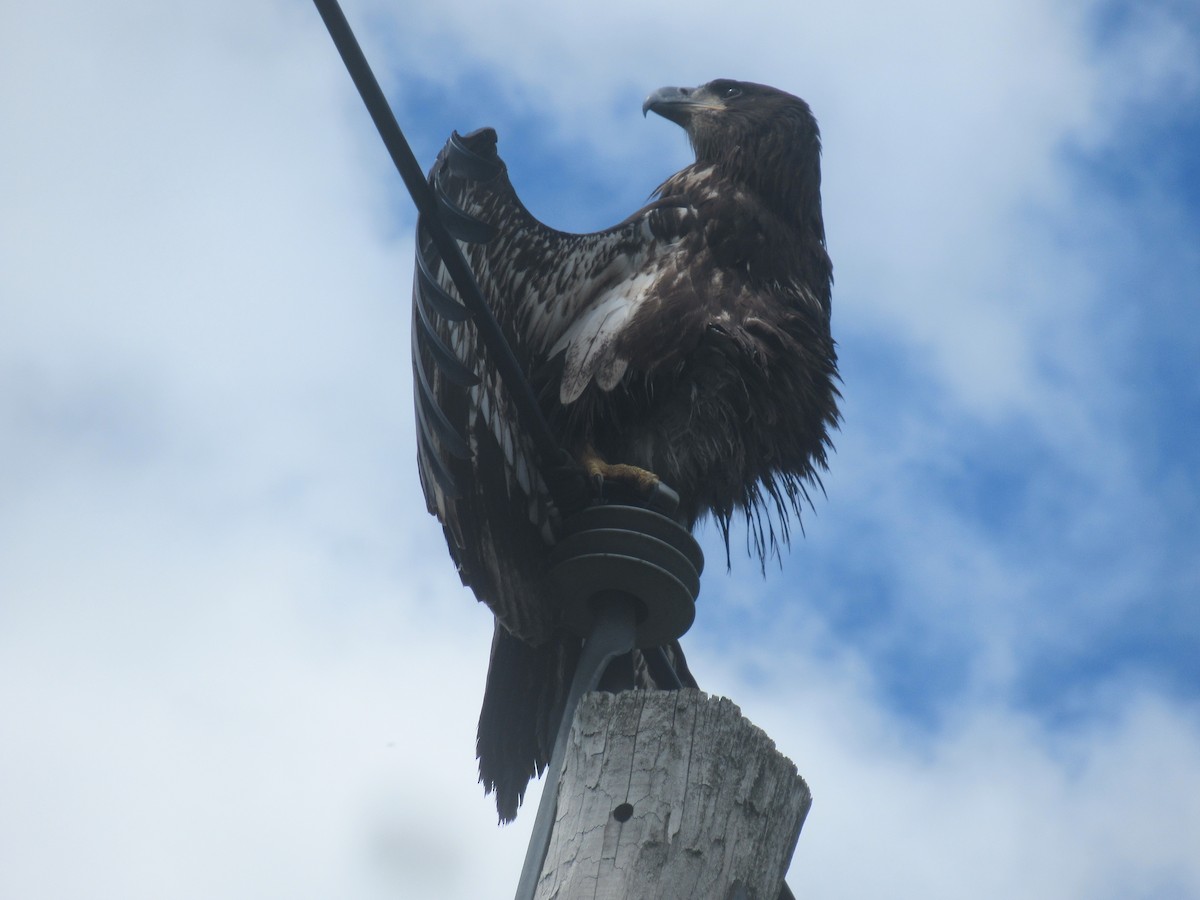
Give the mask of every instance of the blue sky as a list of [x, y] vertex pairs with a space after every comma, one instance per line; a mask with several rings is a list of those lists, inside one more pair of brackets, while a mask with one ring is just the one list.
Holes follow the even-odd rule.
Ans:
[[[735, 538], [730, 571], [712, 531], [697, 623], [684, 642], [703, 685], [733, 698], [797, 764], [816, 796], [789, 878], [813, 897], [1200, 898], [1200, 611], [1200, 15], [1190, 3], [1015, 2], [801, 5], [620, 2], [582, 11], [563, 4], [447, 2], [410, 9], [363, 0], [346, 9], [421, 160], [428, 164], [450, 131], [493, 125], [521, 196], [550, 225], [585, 231], [621, 220], [689, 156], [680, 130], [639, 110], [649, 90], [726, 76], [773, 83], [808, 99], [823, 125], [825, 192], [846, 415], [826, 482], [791, 549], [762, 575]], [[407, 346], [413, 212], [312, 7], [299, 1], [177, 8], [127, 0], [109, 6], [29, 4], [0, 13], [0, 696], [0, 895], [17, 898], [504, 896], [515, 882], [531, 815], [502, 830], [475, 782], [472, 748], [491, 622], [459, 584], [416, 484]]]

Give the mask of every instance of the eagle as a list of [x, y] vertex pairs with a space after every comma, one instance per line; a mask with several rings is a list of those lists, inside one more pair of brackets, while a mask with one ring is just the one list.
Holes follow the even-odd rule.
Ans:
[[[452, 137], [428, 175], [446, 202], [491, 239], [461, 244], [477, 283], [558, 441], [585, 485], [616, 482], [642, 497], [663, 482], [680, 496], [675, 518], [688, 529], [711, 516], [728, 546], [731, 521], [745, 518], [749, 545], [762, 564], [784, 544], [826, 465], [839, 417], [835, 345], [830, 330], [832, 270], [822, 218], [819, 129], [808, 104], [787, 92], [759, 84], [720, 78], [696, 88], [661, 88], [642, 107], [684, 128], [696, 160], [663, 182], [643, 207], [614, 227], [586, 235], [557, 231], [532, 216], [513, 189], [491, 128]], [[439, 520], [460, 578], [494, 614], [494, 634], [477, 739], [480, 781], [495, 798], [501, 822], [514, 818], [529, 781], [547, 766], [581, 641], [561, 631], [547, 588], [547, 559], [564, 517], [547, 483], [552, 477], [517, 418], [513, 400], [470, 317], [450, 312], [456, 289], [425, 228], [418, 227], [413, 329], [419, 475], [428, 509]], [[634, 687], [658, 686], [636, 650], [629, 666]], [[665, 649], [685, 685], [696, 686], [677, 641]]]

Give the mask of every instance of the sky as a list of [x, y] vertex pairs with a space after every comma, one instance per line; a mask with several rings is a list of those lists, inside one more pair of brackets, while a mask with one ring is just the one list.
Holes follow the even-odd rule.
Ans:
[[[356, 0], [345, 9], [420, 160], [427, 166], [451, 131], [495, 126], [514, 183], [533, 213], [558, 228], [592, 231], [620, 221], [690, 157], [683, 133], [639, 108], [652, 89], [728, 76], [773, 84], [808, 99], [822, 126], [825, 206], [845, 404], [830, 470], [793, 545], [761, 573], [735, 531], [728, 568], [714, 528], [700, 532], [708, 558], [696, 624], [684, 640], [692, 670], [709, 691], [731, 697], [797, 765], [815, 795], [788, 877], [796, 894], [816, 898], [1200, 898], [1200, 104], [1200, 12], [1194, 3], [1009, 0], [767, 4], [445, 2], [411, 6]], [[507, 897], [515, 886], [538, 792], [514, 825], [502, 829], [476, 781], [472, 744], [491, 631], [490, 616], [459, 583], [417, 482], [407, 347], [414, 211], [313, 8], [305, 2], [91, 3], [63, 0], [0, 11], [0, 834], [0, 897], [14, 899]]]

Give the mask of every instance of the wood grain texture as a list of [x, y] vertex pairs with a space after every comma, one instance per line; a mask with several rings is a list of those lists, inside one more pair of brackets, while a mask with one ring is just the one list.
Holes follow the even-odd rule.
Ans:
[[812, 796], [793, 763], [777, 751], [767, 734], [743, 717], [733, 702], [691, 689], [673, 692], [640, 691], [586, 695], [576, 714], [561, 780], [555, 829], [536, 895], [539, 900], [628, 900], [642, 898], [689, 900], [777, 897]]

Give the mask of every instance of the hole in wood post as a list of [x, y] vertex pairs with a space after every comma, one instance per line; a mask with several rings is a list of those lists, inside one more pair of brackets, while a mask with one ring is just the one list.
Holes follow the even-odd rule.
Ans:
[[620, 823], [624, 823], [632, 817], [633, 811], [633, 806], [628, 803], [622, 803], [615, 808], [612, 814], [614, 819]]

